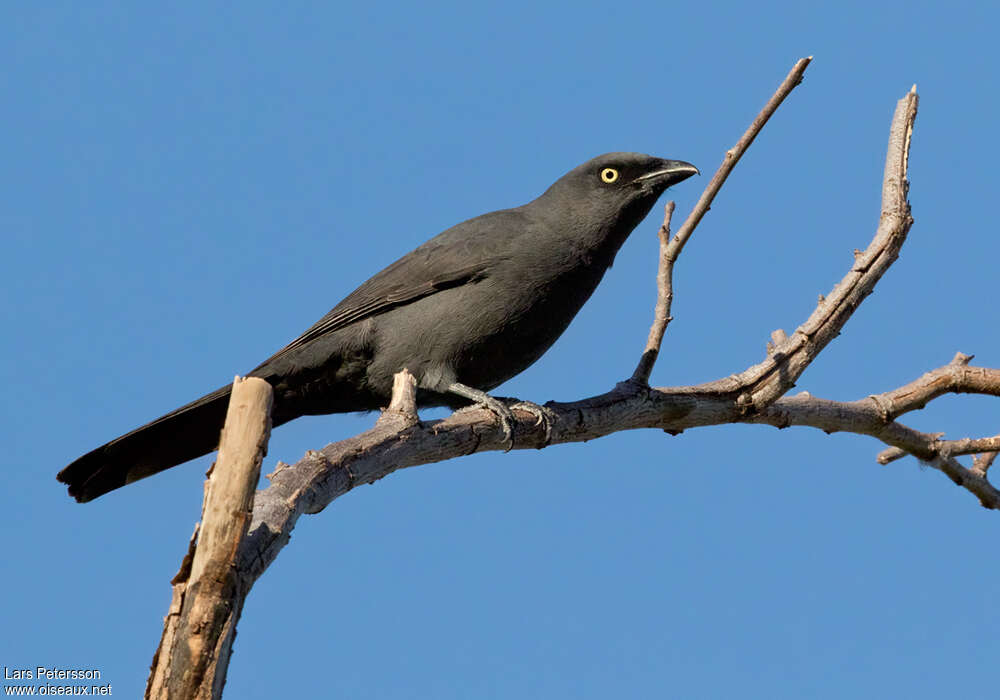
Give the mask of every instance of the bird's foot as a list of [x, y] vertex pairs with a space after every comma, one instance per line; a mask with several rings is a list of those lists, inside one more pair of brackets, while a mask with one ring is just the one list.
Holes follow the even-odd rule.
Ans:
[[496, 415], [502, 435], [502, 442], [505, 447], [505, 453], [513, 448], [513, 427], [515, 419], [510, 407], [500, 399], [495, 398], [480, 390], [456, 382], [449, 385], [447, 391], [469, 399], [486, 408]]
[[489, 395], [484, 393], [485, 400], [481, 401], [480, 404], [488, 409], [496, 415], [498, 420], [505, 452], [509, 452], [513, 447], [513, 427], [516, 419], [510, 407], [503, 400], [495, 398]]
[[549, 445], [551, 441], [552, 424], [557, 415], [550, 409], [544, 406], [528, 401], [520, 401], [511, 406], [511, 409], [521, 409], [533, 415], [536, 419], [535, 426], [542, 425], [544, 430], [544, 439], [543, 446]]

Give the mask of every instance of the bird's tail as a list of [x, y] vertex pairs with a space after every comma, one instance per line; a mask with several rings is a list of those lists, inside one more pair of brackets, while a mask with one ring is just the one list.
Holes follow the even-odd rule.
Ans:
[[79, 502], [86, 502], [127, 484], [216, 450], [225, 420], [231, 387], [227, 385], [120, 437], [80, 457], [57, 474], [58, 480], [68, 485], [69, 494]]

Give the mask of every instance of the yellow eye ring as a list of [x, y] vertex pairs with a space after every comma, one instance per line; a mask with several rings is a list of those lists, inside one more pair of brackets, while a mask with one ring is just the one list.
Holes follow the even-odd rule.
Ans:
[[600, 175], [603, 182], [610, 184], [616, 182], [619, 176], [619, 172], [613, 168], [606, 168], [602, 170]]

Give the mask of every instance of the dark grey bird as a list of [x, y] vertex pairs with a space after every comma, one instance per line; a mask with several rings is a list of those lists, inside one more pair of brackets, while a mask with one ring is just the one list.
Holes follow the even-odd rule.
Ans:
[[[248, 374], [268, 381], [274, 389], [272, 420], [274, 427], [304, 415], [375, 410], [388, 404], [394, 374], [406, 367], [417, 378], [419, 406], [484, 404], [497, 414], [508, 439], [510, 434], [510, 409], [486, 393], [530, 366], [554, 343], [594, 291], [622, 244], [667, 187], [699, 172], [692, 164], [635, 153], [609, 153], [588, 161], [565, 174], [536, 199], [520, 207], [485, 214], [459, 224], [434, 237], [366, 281], [305, 332]], [[80, 503], [88, 501], [127, 484], [216, 450], [230, 394], [229, 384], [85, 454], [64, 468], [57, 477]]]

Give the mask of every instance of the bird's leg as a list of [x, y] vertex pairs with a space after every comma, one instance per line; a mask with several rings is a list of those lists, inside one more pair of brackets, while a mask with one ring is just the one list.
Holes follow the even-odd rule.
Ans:
[[498, 417], [503, 436], [503, 441], [506, 446], [505, 451], [510, 451], [513, 446], [513, 427], [514, 417], [510, 408], [501, 401], [482, 391], [457, 382], [454, 382], [448, 385], [446, 391], [474, 401], [492, 411]]

